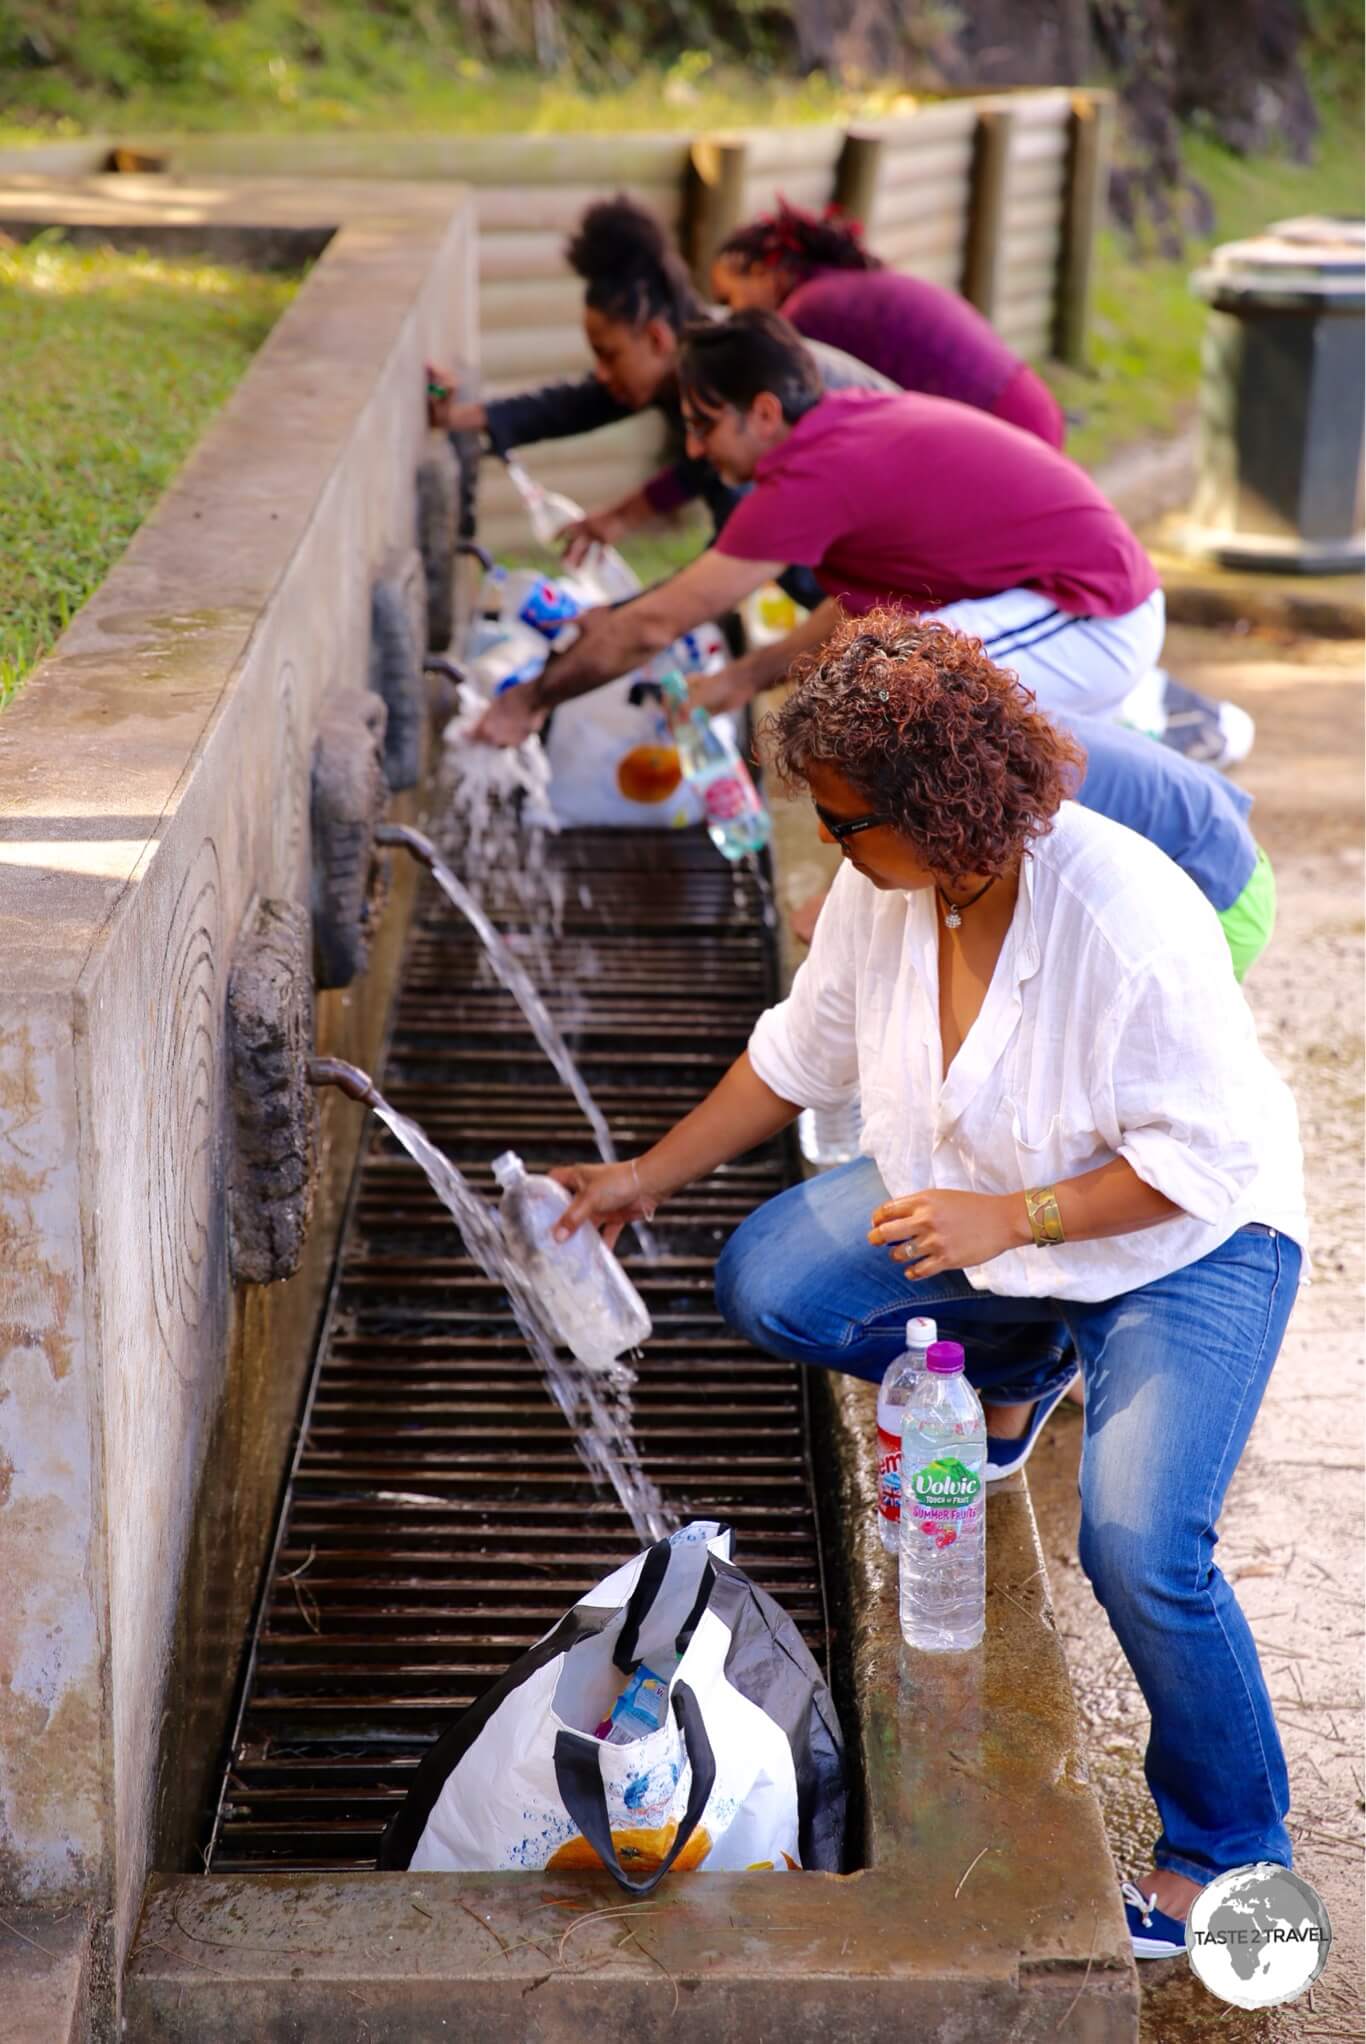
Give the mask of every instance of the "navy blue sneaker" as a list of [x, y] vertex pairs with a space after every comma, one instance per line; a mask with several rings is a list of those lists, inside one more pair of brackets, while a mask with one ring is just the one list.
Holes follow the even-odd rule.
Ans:
[[1075, 1377], [1037, 1401], [1025, 1433], [1016, 1439], [999, 1439], [988, 1434], [985, 1480], [991, 1482], [1012, 1475], [1024, 1466], [1048, 1419], [1069, 1388]]
[[1154, 1895], [1144, 1896], [1136, 1885], [1123, 1880], [1121, 1888], [1134, 1955], [1140, 1959], [1164, 1958], [1185, 1955], [1186, 1949], [1185, 1923], [1157, 1909]]

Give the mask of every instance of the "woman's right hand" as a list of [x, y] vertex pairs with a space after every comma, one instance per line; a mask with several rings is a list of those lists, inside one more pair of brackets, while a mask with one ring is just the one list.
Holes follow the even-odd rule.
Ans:
[[642, 1186], [637, 1161], [630, 1160], [613, 1164], [580, 1165], [556, 1168], [548, 1175], [575, 1195], [553, 1231], [556, 1240], [567, 1240], [585, 1221], [599, 1229], [608, 1248], [613, 1250], [624, 1227], [633, 1220], [649, 1221], [658, 1203]]
[[436, 365], [427, 364], [425, 369], [428, 425], [433, 429], [454, 432], [479, 431], [486, 425], [486, 408], [481, 401], [457, 401], [454, 375]]
[[567, 567], [581, 566], [595, 544], [612, 545], [627, 531], [627, 523], [616, 511], [607, 510], [589, 514], [565, 527], [559, 535]]

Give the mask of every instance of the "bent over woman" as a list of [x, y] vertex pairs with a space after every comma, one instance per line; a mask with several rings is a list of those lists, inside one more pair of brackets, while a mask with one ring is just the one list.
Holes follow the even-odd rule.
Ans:
[[989, 1478], [1021, 1468], [1046, 1417], [1080, 1369], [1085, 1385], [1079, 1556], [1152, 1714], [1144, 1768], [1160, 1821], [1152, 1871], [1124, 1891], [1137, 1954], [1179, 1953], [1191, 1897], [1220, 1871], [1260, 1860], [1291, 1864], [1286, 1765], [1251, 1631], [1214, 1557], [1216, 1523], [1274, 1363], [1297, 1288], [1306, 1229], [1295, 1105], [1261, 1053], [1212, 907], [1165, 854], [1122, 826], [1068, 801], [1078, 749], [967, 637], [893, 612], [847, 620], [811, 662], [766, 732], [779, 777], [806, 790], [845, 861], [789, 998], [760, 1017], [747, 1049], [710, 1097], [633, 1162], [561, 1172], [576, 1195], [564, 1225], [589, 1219], [612, 1230], [777, 1132], [801, 1109], [862, 1100], [864, 1157], [776, 1196], [738, 1228], [719, 1260], [716, 1291], [728, 1320], [762, 1349], [876, 1381], [901, 1347], [906, 1316], [926, 1313], [963, 1346], [987, 1412]]
[[807, 340], [834, 346], [879, 370], [901, 388], [947, 398], [985, 410], [1060, 449], [1066, 426], [1061, 409], [1041, 377], [1009, 347], [985, 317], [960, 294], [930, 280], [889, 269], [864, 247], [859, 227], [832, 208], [821, 218], [782, 203], [776, 211], [739, 228], [722, 244], [713, 264], [712, 281], [716, 296], [732, 310], [780, 311]]

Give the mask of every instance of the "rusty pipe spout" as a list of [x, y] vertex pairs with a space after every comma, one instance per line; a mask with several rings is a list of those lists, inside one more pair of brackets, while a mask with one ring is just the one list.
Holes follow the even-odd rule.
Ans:
[[369, 1075], [356, 1066], [338, 1058], [315, 1056], [307, 1060], [306, 1075], [309, 1084], [315, 1087], [336, 1086], [349, 1097], [370, 1108], [377, 1108], [383, 1104], [382, 1098]]
[[374, 828], [374, 842], [378, 845], [404, 848], [430, 871], [440, 862], [440, 856], [434, 844], [425, 834], [409, 826], [395, 823], [383, 823]]

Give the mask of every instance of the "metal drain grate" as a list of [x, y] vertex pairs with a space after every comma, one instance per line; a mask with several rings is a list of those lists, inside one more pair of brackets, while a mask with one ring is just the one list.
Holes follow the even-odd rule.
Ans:
[[[496, 1288], [483, 1278], [416, 1168], [378, 1128], [362, 1167], [312, 1397], [258, 1628], [208, 1858], [213, 1871], [365, 1868], [427, 1742], [594, 1582], [639, 1545], [616, 1500], [596, 1494]], [[730, 872], [700, 836], [579, 832], [558, 841], [552, 857], [567, 881], [563, 934], [552, 947], [553, 982], [575, 1054], [626, 1155], [663, 1133], [731, 1063], [771, 990], [772, 959], [753, 879]], [[636, 1438], [647, 1472], [685, 1516], [721, 1517], [735, 1525], [737, 1560], [784, 1604], [821, 1660], [828, 1638], [801, 1373], [738, 1341], [716, 1312], [711, 1289], [715, 1253], [728, 1231], [788, 1180], [787, 1151], [776, 1143], [679, 1198], [660, 1218], [660, 1261], [626, 1258], [655, 1324], [635, 1395]], [[511, 1145], [536, 1167], [593, 1158], [592, 1139], [506, 994], [482, 974], [480, 954], [463, 921], [430, 889], [410, 943], [383, 1090], [491, 1194], [490, 1158]], [[489, 904], [505, 929], [519, 926], [511, 892]]]

